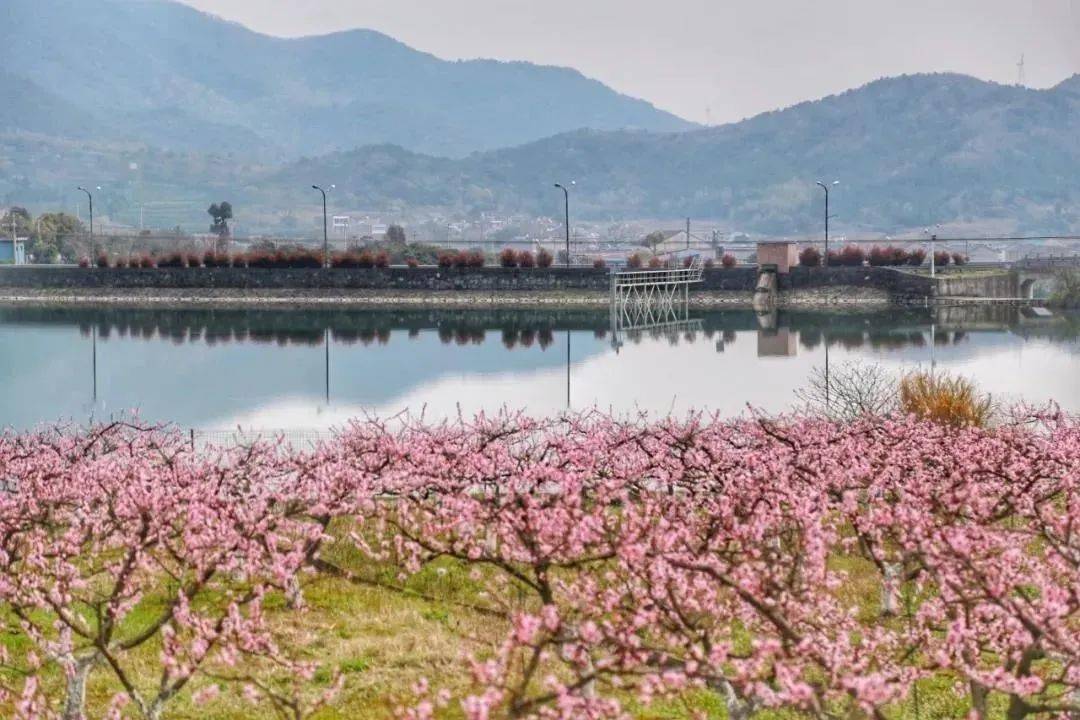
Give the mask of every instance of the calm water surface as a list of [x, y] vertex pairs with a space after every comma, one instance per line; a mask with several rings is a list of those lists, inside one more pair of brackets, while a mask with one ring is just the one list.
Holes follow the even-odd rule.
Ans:
[[736, 416], [751, 406], [775, 413], [788, 410], [815, 367], [853, 360], [876, 362], [895, 370], [932, 365], [969, 376], [1002, 401], [1056, 402], [1071, 412], [1080, 412], [1080, 315], [1035, 318], [1011, 308], [981, 308], [839, 312], [786, 312], [760, 317], [749, 311], [681, 311], [680, 323], [664, 329], [613, 331], [607, 312], [393, 311], [197, 311], [0, 308], [0, 426], [24, 429], [61, 420], [80, 422], [138, 411], [142, 418], [203, 430], [308, 430], [332, 428], [362, 414], [385, 416], [407, 410], [436, 418], [509, 406], [541, 415], [597, 407], [623, 412], [680, 413], [699, 408]]

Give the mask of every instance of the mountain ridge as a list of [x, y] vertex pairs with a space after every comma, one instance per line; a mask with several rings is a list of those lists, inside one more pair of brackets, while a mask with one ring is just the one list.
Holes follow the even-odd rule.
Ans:
[[[720, 126], [673, 132], [573, 129], [509, 146], [456, 155], [423, 151], [424, 145], [441, 147], [455, 131], [437, 117], [409, 108], [414, 122], [400, 138], [323, 153], [314, 148], [295, 157], [259, 153], [259, 135], [238, 133], [227, 112], [178, 119], [189, 107], [141, 110], [146, 134], [167, 130], [170, 121], [194, 135], [236, 133], [224, 146], [198, 150], [141, 145], [131, 138], [62, 141], [36, 135], [0, 136], [0, 166], [6, 153], [13, 161], [0, 176], [0, 195], [12, 202], [40, 202], [69, 193], [72, 182], [92, 175], [120, 189], [107, 199], [113, 215], [146, 195], [126, 168], [137, 164], [149, 193], [198, 205], [226, 198], [264, 218], [306, 205], [312, 182], [337, 184], [333, 202], [342, 210], [402, 213], [414, 208], [467, 217], [485, 213], [560, 216], [562, 200], [552, 192], [552, 182], [576, 180], [570, 206], [577, 219], [608, 219], [693, 217], [720, 221], [732, 228], [768, 234], [816, 233], [822, 209], [818, 179], [843, 181], [832, 199], [838, 231], [896, 231], [947, 222], [970, 224], [984, 221], [1018, 230], [1080, 232], [1080, 190], [1074, 182], [1080, 168], [1080, 74], [1045, 90], [998, 84], [951, 72], [884, 77], [850, 90]], [[400, 97], [386, 97], [378, 107], [359, 98], [337, 110], [360, 124], [393, 114]], [[316, 105], [297, 121], [313, 133], [327, 133], [325, 108]], [[366, 64], [365, 73], [377, 81], [395, 70], [395, 62]], [[448, 63], [429, 65], [403, 45], [403, 57], [434, 72], [448, 71]], [[361, 31], [341, 34], [374, 43], [397, 43], [382, 34]], [[317, 99], [331, 85], [310, 85], [304, 89]], [[483, 61], [467, 61], [468, 72], [482, 70]], [[335, 51], [316, 42], [315, 55]], [[272, 220], [260, 228], [274, 233]]]
[[[611, 128], [638, 127], [660, 131], [684, 130], [694, 125], [567, 68], [487, 60], [447, 61], [410, 47], [376, 30], [359, 29], [302, 38], [275, 38], [169, 0], [8, 0], [8, 28], [12, 40], [0, 49], [0, 67], [63, 99], [112, 128], [111, 138], [135, 139], [172, 150], [213, 150], [215, 145], [227, 146], [246, 132], [256, 139], [236, 149], [247, 153], [262, 150], [266, 157], [289, 157], [390, 141], [425, 152], [454, 156], [520, 143], [579, 127]], [[149, 134], [129, 117], [175, 109], [204, 124], [205, 143], [193, 145], [190, 133], [168, 134], [167, 128]], [[20, 112], [29, 119], [40, 119], [33, 106], [25, 103]]]
[[[835, 207], [843, 213], [840, 226], [885, 230], [954, 221], [991, 218], [1051, 229], [1080, 229], [1080, 195], [1072, 181], [1080, 167], [1080, 97], [1069, 83], [1042, 90], [995, 84], [952, 72], [884, 78], [845, 92], [765, 113], [737, 123], [674, 134], [572, 131], [519, 146], [480, 153], [444, 165], [433, 158], [376, 147], [299, 161], [271, 174], [272, 181], [289, 185], [305, 175], [331, 176], [359, 207], [402, 204], [420, 177], [425, 191], [416, 195], [426, 204], [436, 200], [431, 189], [444, 187], [440, 202], [453, 206], [456, 196], [490, 197], [486, 210], [552, 214], [551, 181], [575, 179], [574, 212], [582, 217], [696, 217], [728, 220], [737, 227], [777, 233], [798, 232], [815, 226], [820, 216], [817, 179], [843, 179]], [[375, 163], [380, 167], [380, 187], [349, 170]]]

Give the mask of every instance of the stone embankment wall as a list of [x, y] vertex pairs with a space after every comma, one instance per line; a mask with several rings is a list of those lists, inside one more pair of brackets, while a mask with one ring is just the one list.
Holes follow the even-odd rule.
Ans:
[[122, 268], [23, 267], [0, 270], [0, 287], [76, 289], [218, 289], [283, 290], [287, 289], [324, 290], [502, 291], [591, 290], [609, 290], [609, 275], [606, 269], [579, 268], [517, 269], [494, 268], [456, 269], [395, 267], [380, 269], [345, 269], [171, 268], [136, 269]]
[[[236, 289], [241, 290], [344, 290], [437, 292], [456, 291], [489, 292], [608, 291], [611, 283], [608, 269], [581, 268], [511, 269], [498, 267], [462, 269], [392, 267], [381, 269], [157, 268], [149, 269], [22, 266], [0, 268], [0, 289], [32, 288], [39, 290], [156, 290]], [[934, 281], [925, 275], [891, 268], [861, 267], [795, 268], [788, 274], [778, 276], [780, 292], [824, 288], [858, 287], [881, 290], [900, 298], [922, 298], [936, 296], [1017, 297], [1015, 273], [966, 277], [943, 276]], [[692, 292], [753, 292], [757, 281], [757, 268], [751, 265], [728, 269], [718, 268], [705, 271], [702, 283], [692, 286]]]

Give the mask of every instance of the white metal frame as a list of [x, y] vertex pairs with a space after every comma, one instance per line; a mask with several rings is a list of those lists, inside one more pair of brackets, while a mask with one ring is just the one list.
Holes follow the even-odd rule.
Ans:
[[703, 265], [699, 257], [695, 257], [688, 268], [617, 271], [611, 275], [611, 303], [610, 307], [613, 344], [617, 350], [622, 344], [621, 335], [626, 332], [651, 330], [667, 335], [701, 329], [701, 320], [690, 320], [688, 316], [689, 285], [701, 282], [703, 277]]

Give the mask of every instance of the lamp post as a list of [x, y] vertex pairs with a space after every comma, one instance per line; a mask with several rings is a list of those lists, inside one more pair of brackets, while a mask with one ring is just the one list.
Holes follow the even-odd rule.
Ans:
[[[554, 186], [564, 192], [565, 208], [565, 229], [566, 235], [565, 237], [566, 267], [570, 267], [570, 234], [569, 211], [569, 193], [567, 187], [557, 182]], [[573, 186], [577, 183], [572, 181], [569, 185]]]
[[[317, 185], [312, 185], [312, 189], [319, 191], [322, 195], [323, 217], [324, 251], [323, 266], [326, 267], [329, 261], [328, 246], [327, 210], [327, 190]], [[328, 190], [333, 190], [336, 186], [331, 184]]]
[[[830, 190], [828, 185], [821, 181], [817, 181], [817, 185], [823, 189], [825, 194], [825, 213], [824, 220], [825, 242], [823, 263], [826, 267], [829, 263], [829, 222], [830, 218], [829, 209], [829, 198]], [[831, 183], [832, 186], [838, 186], [840, 181], [836, 180]]]
[[[936, 277], [936, 263], [935, 250], [937, 235], [928, 228], [923, 231], [930, 237], [930, 274], [931, 278]], [[936, 231], [940, 230], [940, 224], [937, 224], [934, 229]]]
[[[90, 250], [90, 259], [92, 263], [94, 259], [95, 249], [94, 245], [93, 196], [91, 192], [80, 185], [77, 189], [83, 192], [87, 195], [89, 203], [89, 228]], [[98, 186], [94, 189], [101, 190], [100, 186]]]

